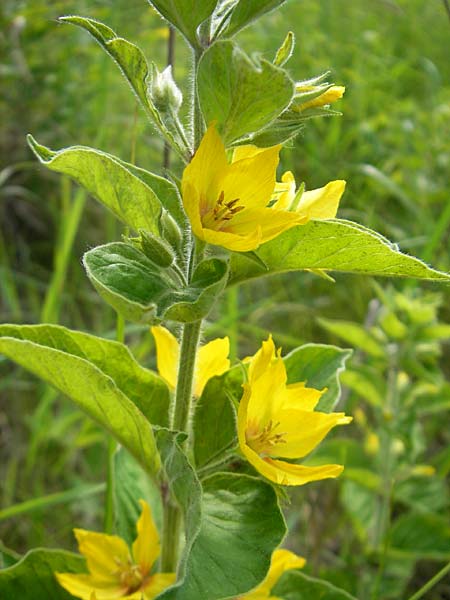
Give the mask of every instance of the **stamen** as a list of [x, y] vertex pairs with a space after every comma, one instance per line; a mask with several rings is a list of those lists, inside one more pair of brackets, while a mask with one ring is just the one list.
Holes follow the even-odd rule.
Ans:
[[237, 205], [240, 199], [236, 198], [225, 203], [225, 195], [224, 191], [221, 191], [214, 207], [214, 208], [205, 214], [202, 219], [203, 226], [215, 230], [219, 230], [222, 224], [231, 220], [233, 216], [244, 209], [246, 207]]
[[247, 427], [246, 438], [247, 444], [261, 456], [271, 454], [272, 449], [278, 444], [287, 443], [284, 437], [288, 432], [284, 432], [274, 433], [274, 431], [280, 424], [280, 422], [273, 423], [271, 419], [264, 428], [259, 431], [253, 427]]

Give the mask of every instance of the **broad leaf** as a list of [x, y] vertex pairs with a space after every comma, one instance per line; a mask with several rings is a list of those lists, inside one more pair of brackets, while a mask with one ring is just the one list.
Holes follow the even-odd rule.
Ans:
[[188, 529], [179, 582], [158, 597], [162, 600], [197, 600], [201, 598], [216, 600], [241, 594], [256, 586], [265, 576], [269, 566], [272, 551], [280, 544], [285, 532], [285, 525], [273, 488], [265, 482], [245, 475], [227, 474], [217, 474], [205, 480], [202, 487], [171, 432], [161, 430], [155, 434], [165, 470], [171, 483], [171, 488], [187, 517]]
[[409, 277], [439, 281], [450, 281], [450, 275], [434, 270], [418, 259], [401, 253], [396, 246], [377, 233], [354, 223], [339, 220], [311, 221], [305, 225], [295, 227], [283, 233], [273, 240], [262, 245], [256, 252], [267, 266], [267, 271], [246, 257], [233, 253], [230, 266], [230, 283], [239, 283], [252, 278], [278, 273], [309, 269], [323, 269], [327, 271], [336, 271], [384, 276]]
[[182, 158], [186, 159], [186, 149], [181, 146], [164, 124], [148, 93], [149, 75], [149, 69], [145, 56], [138, 47], [125, 39], [120, 37], [109, 27], [93, 19], [76, 16], [67, 16], [59, 18], [59, 21], [76, 25], [89, 32], [100, 45], [116, 63], [146, 112], [152, 120]]
[[229, 36], [233, 35], [266, 13], [284, 4], [286, 0], [240, 0], [234, 9], [231, 16], [228, 27], [226, 29], [224, 35]]
[[126, 541], [130, 547], [136, 538], [136, 524], [141, 512], [140, 499], [147, 501], [151, 508], [153, 518], [157, 524], [160, 532], [162, 528], [162, 510], [160, 492], [159, 488], [132, 456], [123, 448], [119, 448], [114, 457], [114, 505], [116, 520], [116, 533]]
[[390, 531], [390, 551], [396, 554], [411, 556], [424, 559], [447, 560], [450, 558], [450, 526], [447, 518], [432, 514], [411, 513], [402, 516], [396, 520]]
[[228, 41], [220, 41], [213, 44], [204, 54], [199, 62], [198, 73], [198, 91], [201, 105], [207, 124], [216, 120], [226, 145], [244, 136], [262, 128], [275, 119], [289, 104], [293, 95], [293, 82], [284, 70], [264, 60], [255, 65], [234, 43]]
[[150, 180], [143, 181], [142, 177], [136, 176], [135, 168], [109, 154], [88, 147], [76, 146], [55, 152], [37, 143], [32, 137], [28, 135], [28, 140], [32, 149], [41, 162], [51, 170], [70, 176], [107, 207], [124, 223], [135, 230], [144, 229], [159, 235], [158, 223], [161, 212], [161, 204], [152, 188], [148, 185]]
[[345, 368], [346, 361], [352, 354], [352, 350], [344, 350], [333, 346], [321, 344], [307, 344], [294, 350], [284, 358], [288, 376], [288, 383], [292, 383], [304, 381], [308, 387], [319, 389], [328, 388], [320, 400], [316, 410], [326, 412], [331, 412], [339, 399], [341, 389], [339, 381], [339, 375]]
[[272, 596], [286, 600], [357, 600], [351, 595], [345, 591], [336, 587], [328, 582], [323, 580], [314, 578], [307, 575], [298, 570], [291, 570], [284, 573], [278, 582], [271, 591]]
[[171, 24], [179, 30], [193, 47], [198, 47], [197, 30], [199, 25], [209, 17], [217, 4], [217, 0], [182, 0], [149, 0], [150, 4]]
[[13, 566], [0, 571], [0, 598], [7, 600], [70, 600], [74, 598], [59, 585], [55, 577], [54, 572], [85, 572], [85, 560], [76, 554], [58, 550], [34, 549], [25, 555], [23, 559]]
[[197, 403], [194, 415], [193, 427], [194, 431], [194, 454], [197, 468], [224, 457], [224, 452], [235, 445], [236, 437], [236, 415], [233, 402], [239, 400], [242, 395], [242, 369], [238, 366], [220, 376], [210, 379]]
[[359, 349], [370, 356], [376, 358], [384, 358], [386, 353], [383, 347], [374, 337], [370, 332], [358, 323], [342, 320], [335, 320], [320, 318], [318, 320], [319, 324], [329, 332], [337, 336], [346, 342]]
[[[71, 331], [63, 327], [50, 325], [27, 326], [3, 325], [0, 329], [0, 352], [52, 385], [70, 398], [86, 413], [114, 436], [125, 447], [129, 450], [149, 473], [155, 473], [159, 468], [160, 463], [150, 424], [136, 405], [140, 406], [150, 414], [157, 414], [166, 403], [167, 389], [158, 377], [137, 364], [123, 345], [79, 332]], [[157, 408], [151, 407], [153, 397]], [[150, 399], [145, 399], [145, 391]]]
[[165, 319], [183, 322], [192, 322], [206, 316], [225, 285], [227, 274], [227, 263], [219, 259], [208, 259], [199, 264], [189, 285], [184, 285], [174, 273], [157, 266], [135, 247], [124, 243], [119, 242], [100, 246], [86, 253], [83, 260], [89, 278], [102, 297], [127, 319], [136, 322], [155, 322]]

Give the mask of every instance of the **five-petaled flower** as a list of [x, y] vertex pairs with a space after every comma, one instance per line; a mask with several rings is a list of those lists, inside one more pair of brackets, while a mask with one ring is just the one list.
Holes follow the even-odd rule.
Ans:
[[151, 600], [175, 581], [175, 573], [152, 573], [152, 568], [160, 553], [159, 536], [148, 505], [145, 501], [140, 500], [142, 512], [137, 522], [137, 537], [130, 550], [124, 540], [120, 537], [78, 529], [74, 530], [80, 551], [86, 558], [89, 574], [56, 573], [59, 584], [74, 596], [83, 600], [111, 600], [115, 599], [138, 600]]
[[[195, 397], [200, 397], [206, 384], [210, 378], [225, 373], [230, 367], [230, 362], [228, 357], [230, 348], [228, 337], [215, 339], [199, 348], [197, 356], [194, 377], [193, 393]], [[176, 388], [178, 361], [179, 362], [180, 347], [178, 342], [174, 335], [168, 330], [161, 326], [153, 326], [151, 330], [155, 340], [157, 356], [157, 365], [159, 373], [172, 390]]]
[[298, 213], [275, 209], [268, 206], [272, 198], [276, 181], [276, 170], [279, 160], [280, 145], [262, 149], [251, 146], [245, 146], [234, 152], [232, 162], [228, 163], [225, 147], [213, 123], [207, 130], [192, 160], [185, 169], [182, 178], [182, 194], [184, 207], [196, 236], [203, 241], [235, 251], [248, 251], [256, 249], [259, 245], [274, 238], [282, 232], [305, 221]]
[[337, 476], [344, 470], [341, 465], [331, 464], [320, 466], [304, 466], [288, 461], [305, 457], [316, 447], [334, 426], [349, 423], [352, 419], [343, 413], [322, 413], [314, 410], [323, 392], [305, 386], [304, 382], [287, 385], [286, 369], [279, 350], [278, 353], [270, 336], [251, 360], [248, 373], [248, 382], [243, 384], [244, 391], [238, 410], [238, 436], [240, 448], [247, 459], [260, 473], [273, 482], [284, 485], [300, 485], [313, 481]]
[[271, 595], [272, 589], [278, 581], [282, 574], [289, 570], [302, 568], [306, 562], [304, 558], [298, 556], [289, 550], [283, 549], [276, 549], [272, 555], [270, 568], [266, 577], [261, 584], [257, 586], [254, 590], [244, 595], [239, 597], [239, 600], [278, 600], [277, 597]]

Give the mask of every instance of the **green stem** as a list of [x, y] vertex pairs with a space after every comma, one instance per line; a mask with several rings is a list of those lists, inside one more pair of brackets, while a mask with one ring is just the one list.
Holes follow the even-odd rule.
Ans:
[[197, 74], [198, 64], [202, 54], [202, 50], [194, 50], [194, 63], [193, 67], [194, 71], [193, 84], [193, 110], [192, 114], [193, 136], [193, 145], [195, 151], [197, 149], [203, 136], [205, 130], [203, 117], [197, 92]]
[[424, 594], [434, 587], [446, 574], [450, 572], [450, 562], [445, 566], [431, 579], [421, 588], [412, 596], [408, 600], [418, 600], [424, 596]]

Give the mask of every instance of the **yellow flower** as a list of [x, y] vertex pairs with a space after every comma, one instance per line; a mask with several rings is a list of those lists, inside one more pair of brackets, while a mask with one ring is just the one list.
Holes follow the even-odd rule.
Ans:
[[310, 453], [335, 425], [348, 424], [352, 417], [346, 417], [344, 413], [325, 413], [313, 411], [323, 392], [305, 387], [304, 383], [287, 384], [287, 376], [285, 367], [279, 350], [276, 354], [273, 340], [269, 337], [252, 359], [249, 366], [248, 383], [244, 383], [244, 392], [238, 410], [238, 437], [241, 450], [249, 462], [266, 478], [280, 485], [301, 485], [312, 481], [338, 476], [343, 470], [343, 466], [334, 464], [312, 467], [300, 465], [280, 459], [299, 459]]
[[338, 208], [340, 199], [344, 192], [346, 184], [345, 180], [339, 180], [331, 181], [323, 187], [301, 193], [300, 197], [296, 206], [297, 196], [294, 176], [289, 170], [283, 174], [281, 182], [276, 184], [273, 198], [274, 202], [273, 207], [278, 209], [295, 211], [306, 220], [315, 219], [322, 219], [322, 220], [335, 218]]
[[182, 193], [184, 208], [190, 220], [193, 231], [197, 237], [205, 242], [225, 247], [230, 250], [243, 252], [255, 249], [261, 244], [274, 238], [282, 232], [302, 222], [300, 215], [287, 211], [268, 208], [275, 186], [276, 169], [279, 161], [280, 145], [263, 149], [252, 147], [245, 147], [239, 152], [235, 152], [232, 161], [228, 163], [225, 148], [215, 126], [211, 125], [205, 134], [192, 160], [184, 171], [182, 179]]
[[[228, 358], [229, 352], [229, 337], [218, 338], [200, 347], [197, 356], [197, 360], [194, 375], [194, 387], [193, 392], [196, 397], [200, 397], [208, 380], [214, 376], [219, 375], [227, 371], [230, 367], [230, 362]], [[177, 339], [165, 328], [161, 326], [153, 326], [151, 330], [155, 340], [157, 355], [157, 365], [159, 373], [172, 390], [175, 389], [177, 380], [177, 371], [180, 349]]]
[[[331, 87], [315, 98], [293, 106], [294, 110], [299, 111], [303, 111], [310, 108], [315, 108], [330, 104], [342, 98], [345, 92], [345, 87], [332, 85]], [[304, 86], [300, 85], [296, 87], [296, 92], [300, 93], [312, 91], [316, 88], [318, 92], [320, 86]]]
[[142, 512], [137, 524], [137, 537], [132, 546], [131, 552], [124, 540], [120, 537], [78, 529], [74, 530], [80, 551], [86, 558], [89, 574], [55, 573], [61, 586], [74, 596], [83, 600], [111, 600], [120, 598], [130, 600], [151, 600], [175, 581], [175, 573], [151, 573], [151, 569], [160, 553], [159, 536], [148, 505], [145, 501], [140, 500]]
[[269, 571], [263, 582], [251, 592], [240, 597], [240, 600], [277, 600], [277, 598], [271, 595], [271, 591], [283, 573], [289, 570], [302, 568], [306, 563], [305, 559], [285, 549], [278, 549], [273, 552]]

